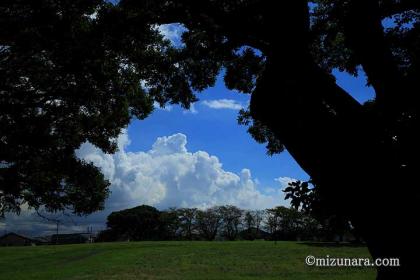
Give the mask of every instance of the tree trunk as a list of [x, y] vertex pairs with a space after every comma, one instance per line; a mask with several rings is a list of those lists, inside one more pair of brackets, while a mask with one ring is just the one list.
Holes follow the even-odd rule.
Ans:
[[[413, 239], [418, 236], [410, 226], [416, 219], [414, 206], [416, 196], [395, 192], [412, 183], [408, 178], [401, 178], [400, 167], [395, 165], [391, 151], [387, 149], [387, 143], [381, 143], [379, 135], [380, 125], [363, 114], [361, 108], [351, 102], [337, 103], [342, 108], [349, 108], [345, 114], [339, 115], [343, 110], [334, 110], [323, 104], [333, 104], [326, 93], [337, 98], [341, 95], [340, 89], [331, 85], [314, 66], [297, 69], [284, 68], [284, 60], [269, 56], [266, 68], [251, 98], [251, 112], [254, 118], [262, 122], [270, 128], [284, 144], [287, 149], [294, 158], [322, 190], [329, 207], [349, 218], [356, 230], [365, 240], [373, 258], [400, 258], [400, 267], [378, 267], [378, 279], [401, 279], [416, 268], [414, 261], [419, 248], [418, 243]], [[305, 63], [298, 63], [299, 67], [304, 67]]]
[[[418, 259], [419, 245], [417, 241], [418, 233], [412, 224], [416, 219], [414, 209], [411, 205], [404, 205], [394, 200], [395, 203], [387, 205], [373, 202], [371, 207], [365, 207], [366, 215], [356, 218], [358, 219], [356, 227], [359, 230], [366, 241], [370, 252], [373, 258], [399, 258], [400, 267], [377, 267], [378, 275], [378, 279], [411, 279], [416, 275], [417, 267], [415, 261]], [[380, 196], [378, 200], [383, 199]]]

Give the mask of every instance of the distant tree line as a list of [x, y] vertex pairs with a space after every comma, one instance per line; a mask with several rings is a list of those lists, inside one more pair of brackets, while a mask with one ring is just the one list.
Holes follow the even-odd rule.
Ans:
[[303, 211], [282, 206], [263, 210], [244, 210], [232, 205], [216, 206], [205, 209], [189, 208], [172, 208], [162, 211], [147, 205], [142, 205], [137, 207], [111, 213], [107, 219], [107, 229], [99, 233], [97, 241], [101, 242], [120, 241], [165, 240], [230, 240], [253, 240], [257, 239], [274, 240], [301, 240], [324, 241], [342, 241], [343, 235], [352, 232], [351, 225], [333, 217], [321, 220], [315, 218]]

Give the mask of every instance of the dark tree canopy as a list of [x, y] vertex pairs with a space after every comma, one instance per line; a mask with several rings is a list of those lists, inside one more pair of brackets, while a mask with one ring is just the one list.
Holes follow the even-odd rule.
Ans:
[[198, 210], [196, 214], [196, 227], [200, 233], [205, 239], [210, 241], [214, 240], [219, 232], [222, 221], [222, 217], [219, 207], [215, 206], [204, 210]]
[[161, 212], [152, 206], [142, 205], [134, 208], [113, 212], [107, 217], [108, 234], [113, 234], [111, 235], [119, 238], [123, 237], [129, 240], [148, 240], [159, 239], [161, 231], [159, 226], [162, 226], [161, 219]]
[[[4, 0], [0, 5], [0, 212], [17, 211], [22, 203], [38, 208], [43, 206], [52, 211], [70, 208], [77, 214], [90, 213], [102, 207], [108, 191], [108, 184], [97, 168], [76, 158], [74, 152], [86, 140], [110, 153], [116, 151], [115, 138], [133, 117], [144, 119], [153, 109], [153, 102], [182, 104], [185, 108], [197, 99], [194, 93], [214, 85], [217, 76], [223, 68], [226, 87], [251, 95], [250, 108], [241, 112], [239, 122], [249, 126], [249, 132], [258, 142], [266, 143], [269, 153], [281, 152], [285, 147], [312, 179], [328, 206], [339, 214], [348, 217], [366, 240], [374, 257], [400, 255], [407, 267], [413, 267], [411, 258], [402, 251], [411, 245], [404, 241], [403, 230], [413, 218], [402, 213], [418, 213], [414, 206], [419, 198], [419, 189], [414, 187], [419, 169], [419, 103], [416, 95], [419, 90], [420, 2], [416, 0], [319, 0], [310, 2], [302, 0], [281, 2], [264, 0], [122, 0], [116, 5], [98, 0], [82, 1], [60, 0]], [[347, 92], [337, 85], [332, 74], [334, 68], [355, 75], [362, 69], [375, 92], [374, 100], [361, 105]], [[157, 25], [181, 22], [187, 30], [182, 37], [183, 46], [173, 46], [158, 33]], [[381, 213], [372, 218], [366, 216], [370, 212]], [[385, 230], [390, 222], [394, 230]]]
[[163, 105], [167, 102], [180, 104], [186, 108], [195, 98], [191, 89], [201, 89], [213, 83], [213, 78], [194, 76], [204, 72], [195, 66], [193, 61], [184, 61], [181, 66], [175, 63], [183, 54], [161, 36], [145, 8], [134, 16], [100, 0], [84, 1], [2, 1], [0, 5], [0, 130], [0, 215], [10, 211], [19, 212], [21, 203], [26, 203], [31, 207], [38, 208], [43, 206], [52, 211], [70, 210], [77, 214], [88, 214], [102, 208], [108, 193], [109, 184], [97, 168], [77, 158], [74, 151], [84, 142], [89, 141], [109, 154], [116, 151], [115, 139], [133, 117], [144, 119], [153, 109], [153, 100]]

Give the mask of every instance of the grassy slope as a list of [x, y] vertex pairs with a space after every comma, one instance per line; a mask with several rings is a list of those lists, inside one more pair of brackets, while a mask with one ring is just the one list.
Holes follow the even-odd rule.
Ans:
[[37, 279], [168, 279], [172, 280], [179, 279], [358, 279], [374, 279], [375, 273], [372, 268], [320, 268], [308, 267], [303, 263], [307, 255], [338, 257], [368, 257], [367, 248], [310, 246], [293, 242], [280, 242], [276, 243], [260, 241], [248, 242], [144, 242], [68, 245], [58, 246], [20, 247], [0, 247], [0, 279], [10, 280]]

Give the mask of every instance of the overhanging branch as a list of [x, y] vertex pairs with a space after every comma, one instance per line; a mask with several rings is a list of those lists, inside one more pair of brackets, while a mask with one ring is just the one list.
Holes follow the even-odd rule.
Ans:
[[378, 1], [370, 0], [355, 0], [349, 2], [349, 10], [345, 17], [345, 33], [347, 42], [353, 50], [358, 60], [361, 64], [370, 82], [375, 90], [377, 103], [385, 113], [391, 113], [391, 108], [397, 108], [400, 102], [402, 93], [404, 93], [402, 79], [389, 47], [384, 37], [381, 14]]

